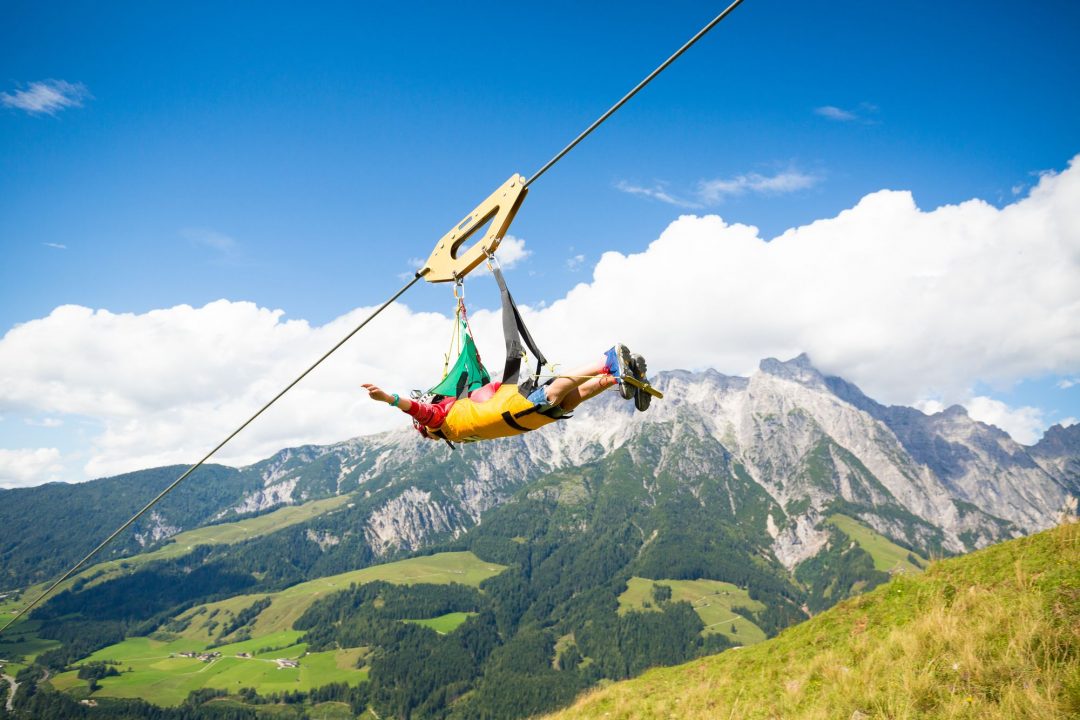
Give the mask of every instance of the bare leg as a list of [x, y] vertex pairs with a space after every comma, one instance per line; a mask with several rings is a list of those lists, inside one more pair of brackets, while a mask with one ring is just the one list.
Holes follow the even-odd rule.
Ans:
[[545, 392], [548, 402], [553, 405], [560, 405], [569, 394], [588, 382], [601, 379], [601, 376], [607, 376], [613, 385], [614, 380], [606, 371], [606, 363], [602, 361], [588, 366], [578, 367], [557, 378], [546, 387]]
[[570, 390], [558, 405], [566, 411], [572, 411], [581, 403], [597, 395], [616, 384], [616, 379], [610, 375], [602, 375], [590, 379], [581, 385]]

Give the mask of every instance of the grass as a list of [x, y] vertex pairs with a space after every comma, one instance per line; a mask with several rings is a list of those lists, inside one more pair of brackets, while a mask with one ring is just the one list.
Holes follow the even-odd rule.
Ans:
[[934, 562], [922, 575], [901, 574], [867, 594], [843, 603], [754, 647], [732, 650], [681, 666], [652, 670], [641, 677], [591, 692], [551, 719], [598, 718], [625, 720], [632, 718], [784, 718], [790, 720], [863, 717], [905, 720], [918, 718], [1063, 720], [1080, 716], [1080, 525], [1073, 524], [994, 546], [964, 557]]
[[730, 583], [712, 580], [653, 580], [635, 577], [629, 579], [627, 589], [619, 598], [620, 614], [632, 610], [660, 610], [652, 595], [653, 584], [670, 587], [672, 591], [671, 601], [689, 601], [705, 626], [701, 634], [719, 633], [741, 645], [751, 645], [765, 640], [765, 634], [755, 623], [731, 611], [732, 606], [743, 606], [755, 611], [765, 609], [762, 604], [751, 599], [747, 592]]
[[190, 626], [181, 635], [209, 643], [213, 638], [205, 625], [209, 621], [226, 622], [260, 598], [269, 597], [272, 603], [257, 618], [252, 628], [252, 636], [257, 637], [291, 628], [294, 622], [320, 597], [346, 589], [353, 583], [360, 584], [378, 580], [399, 584], [427, 583], [432, 584], [448, 584], [452, 582], [474, 586], [504, 570], [505, 566], [484, 562], [470, 552], [451, 552], [413, 558], [383, 565], [379, 565], [298, 584], [278, 593], [237, 596], [226, 600], [195, 607], [179, 616], [181, 619], [194, 618]]
[[453, 612], [438, 617], [427, 619], [412, 619], [404, 620], [404, 622], [428, 627], [443, 635], [450, 633], [463, 623], [470, 617], [474, 616], [478, 613], [472, 612]]
[[342, 495], [293, 506], [287, 506], [263, 515], [234, 522], [207, 526], [180, 533], [172, 537], [169, 543], [153, 551], [117, 560], [106, 561], [93, 566], [76, 576], [88, 578], [87, 587], [95, 585], [151, 562], [176, 558], [187, 554], [200, 545], [217, 545], [234, 544], [303, 522], [341, 507], [354, 499], [351, 495]]
[[922, 572], [922, 567], [913, 563], [908, 559], [908, 555], [913, 555], [924, 568], [928, 561], [917, 554], [899, 546], [850, 517], [840, 514], [833, 514], [826, 521], [835, 526], [847, 535], [872, 557], [876, 570], [892, 573], [901, 572]]
[[[132, 571], [151, 562], [181, 557], [200, 545], [212, 545], [233, 544], [297, 524], [339, 508], [355, 498], [351, 495], [341, 495], [300, 505], [288, 506], [253, 518], [203, 527], [174, 535], [171, 542], [153, 551], [115, 560], [104, 561], [88, 567], [60, 585], [54, 594], [70, 588], [82, 578], [88, 588]], [[17, 612], [48, 589], [52, 580], [24, 588], [18, 601], [13, 599], [14, 593], [0, 599], [0, 620]], [[0, 636], [0, 643], [8, 633], [10, 629]]]
[[[358, 683], [366, 679], [367, 671], [356, 666], [367, 650], [358, 648], [308, 653], [306, 644], [295, 642], [303, 634], [296, 631], [286, 631], [269, 636], [215, 648], [222, 656], [210, 662], [179, 656], [183, 652], [203, 650], [189, 639], [164, 642], [146, 638], [131, 638], [95, 653], [82, 662], [105, 661], [115, 664], [121, 672], [121, 676], [104, 678], [96, 695], [123, 698], [143, 698], [160, 705], [174, 706], [180, 704], [192, 690], [206, 687], [231, 690], [254, 686], [261, 694], [295, 690], [307, 690], [334, 682]], [[85, 687], [87, 682], [77, 679], [77, 669], [56, 676], [50, 680], [54, 688], [67, 691]], [[299, 659], [299, 668], [278, 668], [277, 658]], [[278, 648], [259, 653], [262, 648], [274, 646]], [[241, 652], [251, 654], [248, 658], [236, 657]]]
[[[504, 570], [504, 566], [483, 562], [470, 552], [455, 552], [419, 557], [301, 583], [277, 593], [241, 596], [196, 607], [178, 616], [192, 621], [178, 633], [160, 633], [152, 637], [132, 637], [96, 652], [80, 662], [105, 661], [115, 664], [122, 672], [121, 676], [104, 678], [95, 696], [130, 698], [139, 697], [158, 705], [178, 706], [192, 690], [206, 687], [233, 690], [251, 686], [262, 694], [291, 690], [307, 690], [334, 682], [358, 683], [365, 679], [368, 671], [356, 668], [367, 649], [355, 648], [307, 654], [307, 645], [298, 642], [304, 633], [292, 629], [293, 622], [319, 598], [356, 584], [380, 580], [401, 584], [422, 583], [443, 584], [454, 582], [475, 586]], [[251, 625], [252, 639], [209, 648], [218, 638], [209, 629], [208, 622], [226, 623], [242, 610], [263, 597], [272, 600]], [[467, 618], [468, 613], [454, 613], [418, 622], [448, 633]], [[56, 689], [85, 691], [86, 682], [77, 679], [77, 671], [59, 674], [50, 681]], [[195, 658], [178, 657], [181, 652], [201, 652], [207, 650], [219, 651], [223, 656], [207, 664]], [[300, 667], [280, 669], [274, 661], [279, 658], [299, 659]], [[250, 653], [252, 658], [237, 658], [237, 653]]]
[[0, 636], [0, 660], [13, 661], [20, 659], [30, 663], [40, 654], [48, 650], [60, 646], [59, 642], [52, 640], [41, 639], [36, 636], [36, 632], [40, 625], [40, 621], [20, 619]]

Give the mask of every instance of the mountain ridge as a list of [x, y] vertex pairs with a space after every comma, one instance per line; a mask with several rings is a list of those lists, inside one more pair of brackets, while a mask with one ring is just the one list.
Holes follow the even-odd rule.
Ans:
[[[728, 376], [711, 369], [699, 372], [679, 370], [659, 372], [654, 381], [668, 396], [642, 415], [610, 392], [581, 407], [573, 419], [524, 436], [451, 451], [440, 445], [428, 444], [409, 428], [354, 438], [330, 445], [288, 448], [242, 469], [207, 466], [169, 498], [108, 556], [114, 558], [150, 547], [175, 533], [202, 525], [247, 517], [281, 506], [352, 492], [390, 496], [364, 520], [366, 541], [379, 557], [397, 549], [418, 550], [433, 536], [459, 534], [476, 525], [484, 513], [509, 499], [518, 488], [549, 472], [590, 463], [624, 446], [632, 446], [651, 432], [670, 439], [685, 431], [717, 446], [724, 463], [734, 463], [768, 494], [777, 507], [763, 520], [774, 540], [773, 551], [789, 569], [821, 548], [828, 534], [815, 527], [836, 502], [862, 508], [861, 518], [880, 532], [928, 552], [959, 552], [1049, 526], [1072, 493], [1080, 495], [1080, 426], [1052, 429], [1035, 446], [1023, 447], [998, 430], [952, 408], [930, 415], [909, 407], [880, 405], [844, 379], [819, 373], [805, 353], [787, 361], [765, 358], [751, 377]], [[20, 551], [38, 542], [28, 517], [39, 527], [59, 524], [76, 510], [86, 517], [81, 496], [110, 484], [122, 487], [126, 503], [96, 502], [117, 525], [150, 488], [139, 472], [70, 487], [77, 508], [59, 501], [67, 488], [52, 485], [0, 492], [0, 520], [14, 537], [0, 556], [6, 590], [55, 574], [69, 557], [43, 558], [36, 576], [19, 557]], [[29, 512], [35, 495], [49, 496], [48, 506]], [[95, 538], [81, 537], [72, 548], [86, 552]], [[197, 497], [214, 487], [212, 502], [200, 504]], [[661, 452], [656, 472], [673, 460]], [[141, 472], [165, 476], [167, 468]], [[185, 501], [202, 509], [184, 509]]]

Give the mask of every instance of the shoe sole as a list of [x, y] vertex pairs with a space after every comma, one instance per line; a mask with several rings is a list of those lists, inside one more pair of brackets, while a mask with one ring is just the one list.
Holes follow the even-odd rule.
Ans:
[[628, 384], [621, 381], [621, 377], [632, 374], [632, 357], [630, 352], [625, 345], [620, 343], [615, 346], [616, 355], [619, 366], [620, 381], [618, 385], [620, 394], [624, 399], [629, 400], [634, 398], [636, 393], [635, 389]]
[[[631, 358], [631, 369], [635, 378], [644, 383], [647, 383], [647, 364], [644, 358], [639, 354], [634, 354]], [[649, 408], [652, 398], [650, 394], [639, 389], [635, 388], [634, 396], [635, 406], [638, 411], [644, 412]]]

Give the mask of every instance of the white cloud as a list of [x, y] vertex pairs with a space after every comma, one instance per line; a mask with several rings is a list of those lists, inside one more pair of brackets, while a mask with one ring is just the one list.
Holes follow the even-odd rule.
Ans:
[[[97, 477], [148, 466], [192, 462], [238, 425], [358, 323], [372, 308], [359, 308], [320, 327], [282, 318], [282, 312], [223, 300], [198, 308], [182, 306], [140, 314], [118, 314], [76, 306], [61, 306], [45, 318], [18, 325], [0, 339], [0, 413], [78, 415], [98, 420], [103, 428], [88, 449], [85, 477]], [[440, 367], [450, 320], [438, 314], [412, 313], [403, 305], [394, 304], [221, 452], [220, 460], [240, 464], [252, 461], [298, 441], [328, 442], [383, 429], [392, 423], [385, 409], [370, 401], [356, 389], [368, 379], [398, 388], [428, 387]]]
[[48, 247], [55, 249], [66, 250], [67, 246], [63, 244], [48, 242], [43, 242], [42, 245]]
[[819, 182], [820, 178], [792, 169], [769, 176], [753, 173], [740, 175], [727, 179], [716, 179], [700, 182], [697, 193], [704, 204], [711, 205], [718, 204], [728, 197], [739, 196], [749, 193], [767, 195], [783, 194], [810, 188]]
[[[1001, 209], [977, 200], [922, 212], [907, 192], [882, 191], [866, 196], [855, 207], [765, 241], [754, 227], [727, 224], [717, 216], [678, 218], [641, 254], [604, 253], [588, 279], [545, 307], [522, 308], [535, 337], [551, 358], [568, 366], [587, 361], [618, 339], [647, 355], [652, 369], [714, 367], [730, 375], [751, 373], [763, 356], [789, 357], [806, 350], [821, 370], [847, 378], [881, 402], [940, 407], [960, 402], [1022, 439], [1029, 439], [1040, 419], [1028, 408], [999, 408], [990, 399], [971, 405], [971, 388], [980, 383], [993, 387], [1048, 374], [1075, 378], [1080, 368], [1080, 162], [1074, 161], [1064, 173], [1043, 176], [1027, 196]], [[283, 318], [283, 312], [225, 300], [199, 308], [180, 306], [133, 316], [64, 305], [43, 318], [14, 327], [0, 341], [0, 415], [86, 416], [104, 427], [85, 451], [87, 477], [197, 459], [355, 325], [371, 308], [359, 308], [321, 327]], [[222, 451], [221, 460], [238, 464], [258, 460], [287, 445], [338, 440], [404, 424], [403, 417], [367, 399], [357, 388], [368, 379], [399, 391], [431, 385], [441, 367], [450, 318], [395, 304]], [[496, 370], [501, 361], [502, 341], [498, 312], [474, 308], [470, 318], [483, 355]], [[567, 267], [583, 266], [585, 254], [574, 254]]]
[[60, 451], [55, 448], [39, 448], [37, 449], [0, 449], [0, 487], [7, 488], [28, 487], [59, 479], [59, 474], [64, 469], [60, 463]]
[[623, 181], [616, 183], [615, 188], [625, 193], [651, 198], [678, 207], [694, 209], [716, 206], [729, 198], [750, 194], [765, 195], [776, 195], [789, 193], [811, 188], [820, 182], [820, 177], [802, 172], [795, 169], [790, 169], [771, 175], [763, 175], [759, 173], [742, 174], [729, 178], [718, 178], [707, 180], [701, 180], [690, 194], [693, 199], [688, 199], [669, 192], [666, 183], [657, 183], [652, 187], [639, 186]]
[[835, 106], [827, 106], [816, 107], [814, 110], [815, 114], [834, 120], [841, 121], [852, 121], [858, 119], [858, 115], [851, 111], [845, 110]]
[[502, 240], [496, 253], [498, 259], [500, 264], [503, 269], [510, 269], [527, 258], [533, 253], [529, 250], [525, 249], [525, 241], [512, 235], [506, 235]]
[[1057, 424], [1061, 425], [1064, 429], [1080, 422], [1080, 419], [1070, 416], [1060, 420]]
[[1080, 384], [1080, 379], [1076, 378], [1063, 378], [1057, 382], [1056, 386], [1060, 389], [1068, 389]]
[[584, 263], [586, 258], [583, 254], [575, 254], [566, 260], [566, 268], [572, 272], [578, 272]]
[[857, 111], [830, 105], [822, 106], [814, 108], [814, 114], [839, 122], [855, 122], [865, 124], [877, 124], [873, 117], [879, 110], [878, 106], [872, 103], [863, 102], [858, 105]]
[[995, 426], [1005, 431], [1017, 442], [1027, 445], [1032, 445], [1040, 439], [1047, 425], [1042, 410], [1028, 406], [1017, 408], [1011, 408], [1003, 402], [984, 396], [977, 396], [964, 403], [970, 417]]
[[626, 193], [654, 199], [679, 207], [691, 209], [702, 208], [701, 203], [677, 197], [669, 193], [666, 188], [666, 183], [657, 183], [652, 187], [639, 186], [625, 181], [619, 181], [616, 185], [616, 189]]
[[66, 81], [50, 79], [31, 83], [28, 87], [14, 91], [14, 93], [0, 93], [0, 101], [4, 106], [25, 111], [31, 114], [43, 114], [54, 115], [61, 110], [71, 107], [81, 107], [84, 100], [91, 97], [86, 87], [81, 83], [71, 83]]

